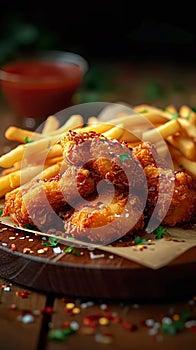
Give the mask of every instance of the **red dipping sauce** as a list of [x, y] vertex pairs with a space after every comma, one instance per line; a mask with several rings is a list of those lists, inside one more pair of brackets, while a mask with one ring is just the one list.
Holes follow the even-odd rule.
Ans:
[[[52, 51], [52, 55], [47, 57], [47, 53], [44, 57], [29, 60], [25, 60], [13, 62], [4, 66], [1, 72], [3, 74], [1, 78], [2, 89], [5, 96], [17, 115], [24, 117], [44, 118], [69, 106], [70, 106], [73, 95], [80, 86], [81, 85], [86, 68], [85, 64], [86, 62], [83, 58], [75, 54], [68, 54], [69, 60], [64, 59], [64, 54], [58, 52], [56, 56]], [[74, 58], [72, 63], [71, 57]]]

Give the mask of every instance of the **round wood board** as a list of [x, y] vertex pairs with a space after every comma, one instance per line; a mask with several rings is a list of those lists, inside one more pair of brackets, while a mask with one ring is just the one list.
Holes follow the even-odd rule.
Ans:
[[52, 247], [43, 246], [43, 238], [40, 236], [33, 236], [23, 231], [10, 228], [0, 224], [0, 276], [25, 287], [48, 293], [54, 293], [61, 295], [84, 298], [127, 299], [141, 300], [150, 299], [182, 298], [194, 295], [196, 288], [196, 280], [195, 276], [196, 266], [196, 247], [189, 250], [166, 266], [157, 270], [150, 269], [129, 260], [97, 249], [93, 251], [94, 254], [103, 256], [96, 259], [90, 259], [90, 250], [80, 248], [81, 256], [63, 253], [55, 254]]

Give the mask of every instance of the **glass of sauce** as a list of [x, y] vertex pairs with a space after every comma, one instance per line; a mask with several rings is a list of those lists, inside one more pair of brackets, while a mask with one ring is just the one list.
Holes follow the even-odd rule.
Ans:
[[81, 85], [85, 74], [88, 68], [88, 64], [84, 58], [77, 54], [73, 53], [58, 51], [47, 51], [30, 57], [16, 60], [5, 65], [0, 71], [0, 80], [3, 94], [14, 111], [19, 116], [24, 117], [41, 118], [43, 119], [71, 105], [73, 95]]

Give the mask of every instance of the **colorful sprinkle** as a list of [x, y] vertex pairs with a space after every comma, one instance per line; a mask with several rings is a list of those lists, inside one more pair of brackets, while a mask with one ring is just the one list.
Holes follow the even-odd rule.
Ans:
[[100, 317], [98, 322], [100, 322], [98, 323], [102, 326], [106, 326], [109, 325], [109, 319], [105, 317]]
[[27, 314], [25, 315], [21, 318], [21, 322], [27, 324], [27, 323], [31, 323], [34, 322], [34, 318], [31, 314]]
[[108, 335], [100, 334], [99, 333], [95, 335], [95, 341], [99, 343], [106, 344], [111, 344], [113, 340], [113, 337], [112, 337]]

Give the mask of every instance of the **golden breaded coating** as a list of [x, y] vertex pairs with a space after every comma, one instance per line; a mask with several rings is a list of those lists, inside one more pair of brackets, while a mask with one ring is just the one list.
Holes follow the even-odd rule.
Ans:
[[143, 210], [139, 209], [137, 198], [133, 195], [128, 198], [121, 195], [116, 192], [111, 200], [109, 194], [105, 193], [104, 200], [100, 201], [100, 198], [94, 200], [93, 203], [78, 205], [74, 212], [65, 222], [65, 231], [67, 235], [86, 241], [90, 241], [96, 243], [106, 244], [118, 239], [125, 235], [127, 233], [131, 233], [144, 229], [144, 219]]
[[[36, 226], [42, 230], [49, 229], [52, 225], [55, 229], [55, 221], [59, 221], [57, 216], [61, 211], [65, 211], [65, 208], [79, 196], [86, 196], [95, 191], [96, 186], [95, 182], [88, 170], [81, 168], [77, 170], [76, 168], [72, 166], [67, 169], [63, 174], [49, 180], [36, 180], [32, 181], [18, 189], [15, 190], [7, 194], [3, 211], [3, 216], [9, 215], [16, 224], [23, 227], [28, 224]], [[58, 224], [58, 230], [59, 228], [59, 222]]]
[[166, 167], [165, 163], [158, 155], [154, 146], [149, 143], [143, 143], [133, 149], [133, 154], [140, 162], [143, 166], [147, 181], [148, 187], [148, 197], [145, 211], [147, 220], [151, 217], [154, 209], [156, 209], [156, 218], [159, 223], [166, 224], [170, 226], [175, 226], [176, 224], [189, 222], [196, 214], [196, 181], [183, 170], [174, 171]]
[[175, 180], [173, 195], [171, 203], [168, 211], [164, 219], [163, 223], [170, 226], [174, 226], [180, 223], [187, 223], [196, 216], [196, 181], [193, 180], [190, 175], [181, 170], [174, 172]]
[[144, 186], [145, 180], [145, 175], [141, 165], [137, 158], [132, 156], [132, 152], [127, 145], [123, 142], [118, 141], [114, 139], [109, 139], [104, 136], [94, 133], [96, 132], [84, 133], [76, 133], [75, 131], [71, 131], [60, 140], [61, 146], [64, 147], [64, 153], [65, 161], [67, 165], [82, 166], [86, 166], [89, 170], [103, 179], [106, 179], [123, 191], [127, 191], [138, 186]]
[[196, 215], [196, 182], [183, 170], [173, 171], [157, 153], [155, 146], [148, 142], [142, 143], [131, 149], [124, 143], [93, 132], [81, 132], [71, 131], [58, 141], [63, 149], [64, 161], [59, 175], [48, 180], [35, 179], [22, 187], [7, 194], [3, 210], [3, 216], [9, 216], [16, 224], [23, 227], [28, 224], [34, 225], [42, 232], [52, 229], [61, 230], [63, 236], [70, 236], [97, 243], [107, 244], [129, 233], [134, 233], [148, 228], [148, 223], [154, 221], [155, 225], [163, 224], [171, 226], [188, 222]]

